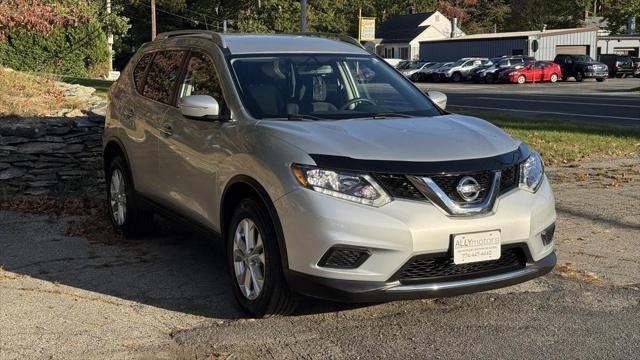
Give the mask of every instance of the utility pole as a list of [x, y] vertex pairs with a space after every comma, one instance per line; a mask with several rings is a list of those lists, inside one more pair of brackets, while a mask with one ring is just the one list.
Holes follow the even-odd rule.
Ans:
[[155, 38], [156, 36], [156, 15], [155, 4], [155, 0], [151, 0], [151, 6], [150, 4], [151, 12], [151, 38], [152, 42]]
[[[113, 59], [113, 42], [114, 44], [113, 35], [109, 32], [107, 40], [109, 56], [109, 71], [110, 73], [113, 69], [113, 63], [112, 65]], [[106, 12], [107, 14], [111, 14], [111, 0], [106, 0]]]
[[301, 32], [306, 32], [307, 30], [307, 1], [305, 0], [301, 0], [301, 16], [300, 20], [301, 28]]

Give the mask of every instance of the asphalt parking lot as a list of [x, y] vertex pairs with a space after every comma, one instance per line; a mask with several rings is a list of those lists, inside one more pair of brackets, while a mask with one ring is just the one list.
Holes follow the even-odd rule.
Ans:
[[549, 119], [568, 119], [603, 123], [614, 125], [640, 127], [640, 78], [628, 78], [624, 79], [612, 79], [599, 83], [592, 79], [579, 83], [570, 79], [566, 82], [525, 84], [526, 85], [506, 84], [440, 83], [417, 83], [423, 89], [442, 91], [448, 95], [448, 110], [455, 112], [490, 113], [497, 113], [509, 116], [530, 117]]
[[[352, 306], [308, 299], [294, 316], [256, 320], [245, 318], [231, 295], [220, 246], [159, 218], [151, 235], [131, 241], [114, 236], [107, 221], [96, 208], [79, 208], [70, 213], [14, 211], [6, 203], [0, 213], [0, 359], [138, 359], [254, 359], [258, 358], [315, 359], [441, 358], [445, 359], [494, 358], [538, 359], [543, 358], [620, 359], [635, 358], [640, 351], [640, 252], [638, 245], [640, 226], [637, 203], [640, 186], [640, 166], [635, 158], [550, 168], [549, 172], [557, 200], [558, 220], [557, 240], [558, 268], [551, 274], [517, 286], [459, 297]], [[612, 187], [612, 177], [620, 180]]]

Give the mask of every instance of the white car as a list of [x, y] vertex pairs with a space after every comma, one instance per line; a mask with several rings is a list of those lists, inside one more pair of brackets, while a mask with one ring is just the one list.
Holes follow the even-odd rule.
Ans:
[[440, 81], [448, 81], [459, 82], [466, 78], [470, 71], [480, 66], [491, 63], [488, 58], [463, 58], [453, 63], [451, 66], [439, 68], [435, 75], [435, 80]]
[[446, 95], [436, 92], [425, 93], [353, 39], [334, 40], [314, 35], [243, 35], [191, 30], [163, 34], [141, 47], [110, 90], [104, 135], [104, 157], [109, 212], [114, 229], [128, 237], [152, 229], [154, 212], [175, 218], [224, 243], [230, 288], [242, 308], [255, 317], [290, 313], [302, 295], [347, 302], [372, 302], [448, 296], [509, 286], [548, 273], [556, 263], [553, 238], [556, 217], [554, 199], [539, 153], [485, 120], [446, 112]]

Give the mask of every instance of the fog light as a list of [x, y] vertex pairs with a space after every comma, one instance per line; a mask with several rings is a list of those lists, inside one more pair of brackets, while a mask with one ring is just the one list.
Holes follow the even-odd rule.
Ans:
[[555, 223], [554, 223], [541, 232], [541, 237], [544, 245], [546, 245], [550, 244], [553, 240], [555, 229]]
[[319, 266], [324, 267], [347, 269], [353, 269], [358, 267], [367, 260], [370, 255], [369, 250], [361, 248], [347, 247], [333, 247], [327, 251], [318, 264]]

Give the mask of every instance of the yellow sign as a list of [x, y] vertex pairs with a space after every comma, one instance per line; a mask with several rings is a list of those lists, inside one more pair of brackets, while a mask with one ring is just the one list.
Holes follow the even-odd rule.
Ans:
[[375, 27], [376, 19], [374, 18], [360, 17], [359, 37], [359, 41], [371, 41], [375, 40]]

